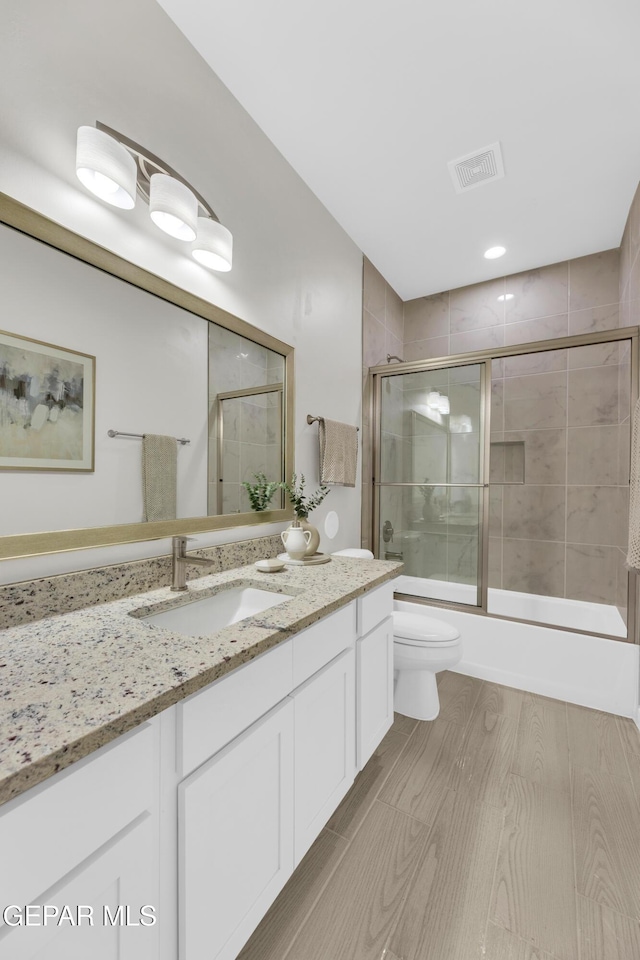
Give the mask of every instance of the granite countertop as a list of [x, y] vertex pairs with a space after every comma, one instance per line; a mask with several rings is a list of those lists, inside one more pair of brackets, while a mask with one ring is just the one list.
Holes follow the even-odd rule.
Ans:
[[[0, 804], [7, 801], [322, 618], [366, 592], [402, 573], [402, 563], [333, 557], [329, 563], [308, 568], [288, 567], [280, 573], [264, 574], [251, 565], [190, 580], [188, 595], [172, 593], [168, 587], [39, 621], [0, 632]], [[157, 611], [186, 603], [188, 596], [206, 596], [238, 580], [265, 589], [292, 594], [294, 598], [206, 637], [186, 637], [137, 618], [151, 606]]]

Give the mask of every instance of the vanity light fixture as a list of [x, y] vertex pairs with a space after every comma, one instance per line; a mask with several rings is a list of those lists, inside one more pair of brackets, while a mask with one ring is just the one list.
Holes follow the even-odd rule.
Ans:
[[451, 416], [449, 420], [449, 433], [468, 433], [472, 432], [472, 427], [471, 418], [467, 415], [462, 415], [458, 416]]
[[211, 270], [230, 271], [232, 264], [232, 233], [220, 223], [216, 214], [200, 194], [182, 177], [164, 162], [130, 139], [98, 121], [95, 127], [81, 126], [78, 130], [76, 162], [76, 172], [83, 185], [101, 199], [122, 209], [133, 209], [137, 192], [148, 205], [151, 218], [158, 227], [176, 239], [192, 243], [191, 253], [195, 260]]
[[428, 408], [437, 411], [443, 415], [448, 415], [450, 411], [450, 402], [448, 397], [442, 395], [437, 391], [431, 391], [427, 394], [426, 403]]
[[199, 217], [197, 221], [197, 237], [192, 249], [192, 255], [198, 262], [211, 269], [225, 272], [231, 270], [232, 264], [232, 236], [229, 230], [218, 221], [208, 218]]
[[90, 126], [80, 126], [77, 135], [76, 174], [85, 187], [105, 202], [122, 209], [132, 209], [135, 203], [137, 168], [135, 160], [122, 144], [101, 130]]
[[499, 246], [495, 246], [485, 251], [484, 256], [487, 259], [496, 259], [502, 257], [506, 252], [506, 248]]
[[150, 177], [149, 208], [151, 218], [158, 227], [169, 235], [186, 242], [191, 242], [196, 239], [198, 219], [198, 201], [189, 187], [173, 177], [162, 173], [156, 173]]

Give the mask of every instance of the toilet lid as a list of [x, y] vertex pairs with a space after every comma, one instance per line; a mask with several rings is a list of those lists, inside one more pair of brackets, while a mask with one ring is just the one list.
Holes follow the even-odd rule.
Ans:
[[394, 636], [403, 639], [418, 641], [427, 641], [431, 643], [441, 641], [451, 641], [459, 638], [459, 631], [448, 623], [431, 617], [420, 614], [393, 611], [393, 628]]

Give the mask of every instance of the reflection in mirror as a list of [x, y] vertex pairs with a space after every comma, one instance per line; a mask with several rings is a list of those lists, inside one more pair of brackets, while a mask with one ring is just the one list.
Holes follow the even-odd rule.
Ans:
[[[256, 474], [264, 474], [268, 482], [284, 480], [283, 414], [284, 356], [224, 328], [211, 324], [209, 328], [209, 462], [208, 513], [226, 515], [247, 512], [252, 508], [243, 482], [254, 483]], [[281, 509], [283, 492], [278, 490], [271, 501], [271, 509]]]
[[[91, 430], [87, 450], [95, 443], [95, 471], [89, 464], [21, 463], [2, 464], [3, 502], [10, 506], [0, 517], [0, 559], [205, 532], [249, 524], [288, 520], [290, 516], [279, 491], [262, 514], [251, 509], [243, 484], [259, 472], [278, 482], [293, 471], [293, 435], [288, 428], [293, 414], [293, 348], [227, 312], [118, 257], [0, 194], [0, 277], [8, 332], [25, 343], [37, 341], [63, 354], [95, 362], [95, 403], [85, 421]], [[143, 498], [143, 435], [158, 435], [166, 445], [151, 474], [145, 469], [145, 494]], [[150, 476], [164, 492], [162, 508], [144, 521]], [[54, 417], [38, 425], [56, 440]], [[171, 439], [178, 440], [175, 478], [173, 469]], [[32, 378], [35, 374], [22, 363], [18, 372]], [[8, 427], [0, 409], [0, 433]]]

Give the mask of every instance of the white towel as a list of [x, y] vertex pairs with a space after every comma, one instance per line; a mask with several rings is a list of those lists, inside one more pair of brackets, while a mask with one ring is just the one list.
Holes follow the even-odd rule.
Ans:
[[636, 403], [633, 415], [632, 430], [630, 481], [629, 536], [628, 545], [627, 565], [630, 569], [640, 572], [640, 398]]
[[176, 518], [177, 486], [177, 442], [175, 437], [145, 434], [142, 443], [142, 469], [144, 512], [145, 521], [171, 520]]
[[337, 484], [354, 487], [356, 483], [356, 475], [358, 444], [357, 427], [331, 420], [322, 419], [319, 423], [320, 465], [320, 484]]

